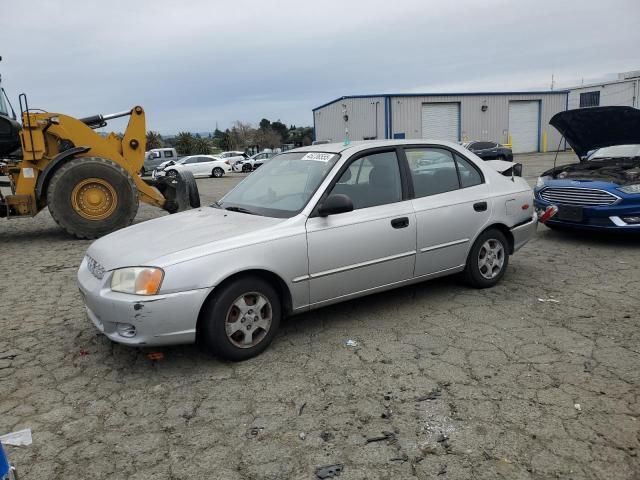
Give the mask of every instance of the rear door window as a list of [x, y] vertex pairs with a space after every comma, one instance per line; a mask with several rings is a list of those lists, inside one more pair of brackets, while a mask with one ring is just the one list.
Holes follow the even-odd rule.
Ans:
[[430, 147], [406, 149], [406, 154], [413, 182], [415, 197], [418, 198], [447, 192], [459, 189], [460, 188], [456, 166], [453, 155], [450, 151], [443, 149]]

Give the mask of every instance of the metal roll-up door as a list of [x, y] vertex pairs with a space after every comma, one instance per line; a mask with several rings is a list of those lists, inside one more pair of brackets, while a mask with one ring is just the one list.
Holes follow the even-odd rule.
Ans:
[[460, 133], [460, 103], [425, 103], [422, 107], [422, 138], [427, 139], [458, 141]]
[[511, 136], [512, 146], [513, 153], [518, 153], [537, 152], [539, 149], [539, 101], [511, 101], [509, 104], [509, 132]]

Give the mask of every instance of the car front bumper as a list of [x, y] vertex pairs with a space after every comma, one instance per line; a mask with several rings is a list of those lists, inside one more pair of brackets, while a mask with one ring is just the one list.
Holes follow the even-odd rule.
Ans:
[[134, 346], [154, 346], [193, 343], [196, 337], [196, 325], [199, 313], [211, 289], [201, 289], [150, 296], [132, 295], [113, 291], [109, 288], [111, 273], [107, 271], [102, 279], [97, 278], [88, 270], [86, 258], [80, 266], [78, 273], [78, 285], [85, 304], [87, 316], [98, 330], [105, 334], [111, 341]]
[[[623, 203], [609, 206], [581, 207], [582, 219], [578, 221], [562, 219], [560, 212], [545, 223], [550, 226], [560, 226], [570, 228], [586, 230], [607, 231], [634, 232], [640, 233], [640, 224], [630, 224], [622, 220], [626, 217], [640, 216], [640, 205], [631, 205]], [[534, 200], [534, 205], [537, 210], [544, 210], [553, 203], [544, 200], [536, 193]], [[564, 205], [557, 205], [561, 210]]]

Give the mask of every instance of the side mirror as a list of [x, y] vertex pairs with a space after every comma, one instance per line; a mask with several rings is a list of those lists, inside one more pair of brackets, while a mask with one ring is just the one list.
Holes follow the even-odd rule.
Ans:
[[354, 207], [352, 200], [347, 195], [341, 194], [331, 194], [320, 206], [318, 210], [319, 216], [324, 217], [331, 215], [353, 211]]

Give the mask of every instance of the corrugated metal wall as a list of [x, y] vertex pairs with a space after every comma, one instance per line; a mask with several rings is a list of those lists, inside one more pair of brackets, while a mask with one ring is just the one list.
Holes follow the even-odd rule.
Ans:
[[[548, 150], [555, 149], [561, 137], [554, 128], [548, 125], [549, 120], [555, 113], [565, 110], [567, 93], [555, 93], [553, 94], [486, 95], [448, 96], [450, 95], [411, 97], [391, 97], [391, 122], [392, 135], [403, 132], [406, 138], [421, 138], [421, 112], [423, 103], [440, 102], [459, 102], [461, 106], [460, 110], [461, 120], [461, 141], [474, 140], [486, 140], [507, 143], [509, 134], [509, 102], [520, 100], [536, 100], [541, 102], [540, 121], [540, 144], [542, 149], [542, 136], [545, 131], [548, 139], [547, 144]], [[487, 107], [486, 111], [482, 111], [483, 104]]]
[[[471, 95], [389, 96], [390, 114], [388, 124], [385, 128], [385, 96], [379, 96], [342, 99], [313, 111], [316, 131], [316, 140], [344, 141], [345, 124], [342, 118], [343, 103], [349, 116], [348, 126], [351, 140], [359, 140], [377, 135], [378, 139], [393, 138], [394, 134], [404, 133], [406, 139], [422, 138], [422, 130], [421, 117], [423, 104], [433, 102], [460, 102], [461, 130], [461, 140], [489, 140], [507, 144], [509, 135], [509, 101], [526, 100], [540, 100], [540, 148], [544, 149], [543, 134], [547, 135], [547, 151], [555, 150], [560, 140], [560, 136], [554, 128], [548, 125], [550, 118], [556, 113], [566, 109], [567, 99], [567, 92], [550, 93]], [[378, 110], [377, 133], [375, 122], [375, 102], [378, 102]], [[483, 104], [487, 106], [486, 111], [482, 111]]]
[[[376, 137], [380, 139], [385, 139], [385, 97], [365, 97], [363, 98], [349, 98], [337, 101], [313, 112], [316, 132], [316, 140], [331, 140], [337, 142], [343, 141], [345, 137], [345, 126], [348, 126], [350, 138], [352, 140], [361, 140], [365, 138]], [[343, 103], [350, 119], [346, 125], [343, 119]], [[376, 126], [376, 108], [377, 110], [377, 129]]]
[[580, 93], [600, 91], [600, 106], [639, 106], [637, 98], [636, 88], [637, 88], [636, 80], [625, 81], [627, 82], [603, 84], [572, 89], [569, 94], [569, 109], [573, 109], [580, 108]]

